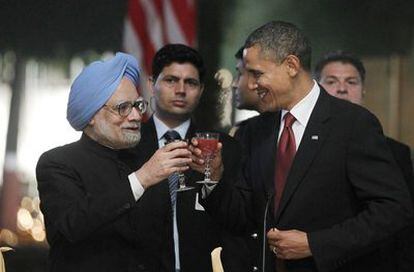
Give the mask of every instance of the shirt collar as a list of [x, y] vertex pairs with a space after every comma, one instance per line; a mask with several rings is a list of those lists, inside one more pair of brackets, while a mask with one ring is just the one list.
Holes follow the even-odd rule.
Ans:
[[[315, 107], [318, 98], [320, 93], [320, 90], [319, 86], [315, 80], [313, 80], [314, 84], [310, 92], [291, 109], [290, 112], [300, 124], [306, 127], [307, 124], [314, 107]], [[282, 110], [281, 115], [282, 121], [284, 116], [288, 111], [284, 110]]]
[[159, 142], [168, 130], [173, 130], [177, 131], [180, 135], [182, 139], [185, 139], [188, 129], [190, 125], [190, 119], [187, 120], [182, 123], [178, 126], [174, 128], [170, 128], [163, 122], [158, 118], [157, 118], [155, 114], [154, 113], [153, 118], [157, 134], [157, 138]]

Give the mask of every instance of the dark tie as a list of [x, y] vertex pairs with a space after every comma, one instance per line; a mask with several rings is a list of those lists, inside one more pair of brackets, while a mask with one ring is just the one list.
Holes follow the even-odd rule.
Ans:
[[[173, 173], [168, 177], [169, 183], [169, 187], [171, 198], [172, 205], [174, 206], [176, 202], [176, 198], [178, 185], [179, 179], [179, 174], [177, 173]], [[165, 139], [165, 144], [167, 144], [175, 140], [181, 140], [181, 136], [180, 135], [177, 131], [173, 130], [169, 130], [164, 134], [163, 138]]]
[[275, 189], [276, 192], [275, 197], [275, 212], [279, 206], [282, 194], [285, 186], [286, 180], [294, 158], [296, 151], [296, 146], [294, 134], [291, 126], [296, 120], [294, 116], [289, 112], [287, 112], [284, 117], [284, 126], [278, 145], [276, 157]]

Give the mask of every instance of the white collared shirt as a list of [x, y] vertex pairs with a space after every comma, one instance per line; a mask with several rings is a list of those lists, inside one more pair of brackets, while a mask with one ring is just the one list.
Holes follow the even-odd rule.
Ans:
[[[314, 79], [314, 84], [310, 92], [291, 109], [290, 112], [295, 118], [297, 120], [292, 124], [292, 129], [294, 133], [296, 145], [296, 150], [298, 149], [311, 114], [315, 106], [318, 99], [320, 93], [320, 89], [316, 81]], [[288, 111], [282, 109], [281, 114], [281, 118], [278, 139], [279, 140], [284, 127], [284, 118], [283, 118]]]
[[182, 139], [185, 139], [185, 137], [190, 125], [190, 119], [189, 119], [182, 123], [178, 126], [174, 128], [170, 128], [166, 125], [154, 114], [153, 117], [157, 135], [159, 149], [165, 145], [165, 140], [163, 137], [165, 133], [169, 130], [174, 130], [178, 132]]

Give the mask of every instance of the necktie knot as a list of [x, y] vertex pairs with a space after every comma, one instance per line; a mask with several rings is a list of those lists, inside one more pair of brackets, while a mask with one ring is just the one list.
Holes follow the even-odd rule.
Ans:
[[165, 136], [163, 136], [166, 141], [166, 143], [169, 143], [175, 140], [181, 140], [181, 136], [180, 135], [177, 131], [173, 130], [169, 130], [163, 135]]
[[289, 112], [287, 112], [284, 117], [284, 122], [285, 120], [284, 126], [287, 127], [291, 127], [296, 120], [296, 118]]

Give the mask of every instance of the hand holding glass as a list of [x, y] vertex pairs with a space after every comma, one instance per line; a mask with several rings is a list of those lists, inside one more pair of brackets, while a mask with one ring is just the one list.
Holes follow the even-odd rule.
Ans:
[[201, 133], [196, 133], [196, 137], [195, 137], [198, 143], [197, 148], [201, 149], [201, 155], [205, 162], [205, 167], [204, 172], [205, 178], [201, 181], [197, 181], [197, 183], [204, 184], [214, 184], [218, 183], [217, 181], [213, 181], [210, 177], [211, 173], [211, 169], [210, 164], [213, 158], [215, 157], [217, 149], [217, 145], [219, 140], [219, 133], [203, 132]]
[[[177, 192], [180, 192], [189, 190], [194, 189], [194, 187], [188, 186], [186, 185], [185, 181], [186, 177], [185, 177], [184, 173], [180, 172], [177, 172], [178, 176], [179, 188], [178, 187]], [[178, 140], [169, 141], [168, 143], [180, 141], [183, 141], [187, 143], [188, 145], [189, 141], [188, 139], [179, 139], [181, 140], [176, 139]]]

